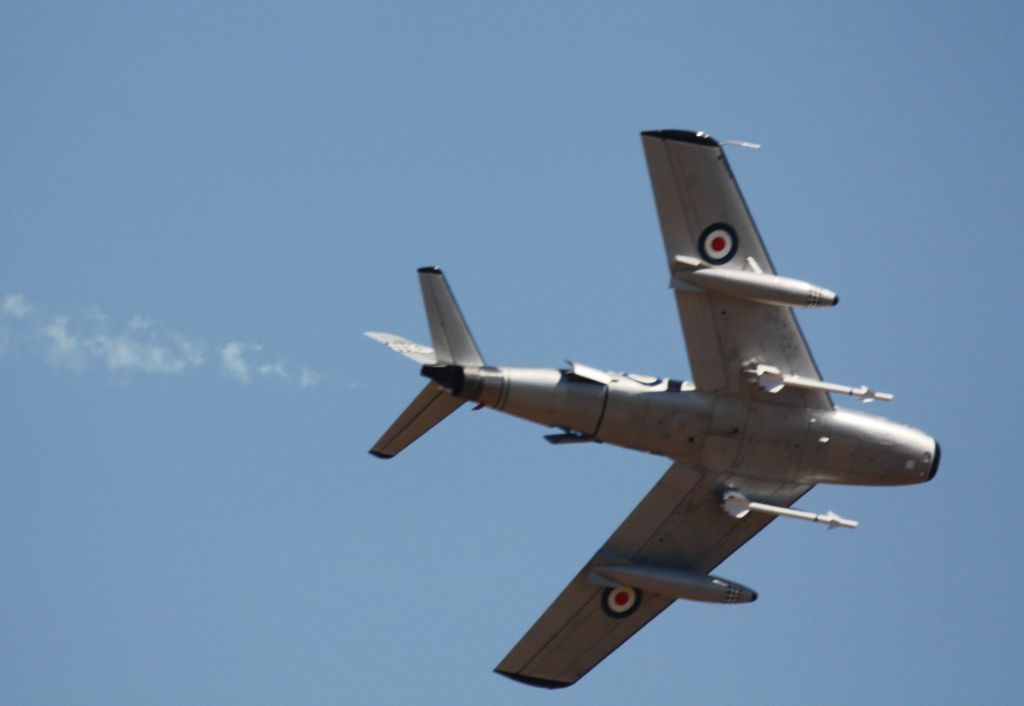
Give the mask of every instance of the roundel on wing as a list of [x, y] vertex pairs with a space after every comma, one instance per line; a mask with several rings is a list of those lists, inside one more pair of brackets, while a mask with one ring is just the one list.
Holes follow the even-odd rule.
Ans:
[[602, 608], [607, 615], [614, 618], [625, 618], [634, 613], [639, 607], [642, 595], [641, 591], [626, 586], [615, 586], [605, 589], [602, 596]]
[[718, 265], [728, 262], [736, 253], [739, 243], [734, 229], [726, 223], [716, 223], [707, 227], [702, 233], [698, 242], [698, 248], [701, 258], [707, 262]]

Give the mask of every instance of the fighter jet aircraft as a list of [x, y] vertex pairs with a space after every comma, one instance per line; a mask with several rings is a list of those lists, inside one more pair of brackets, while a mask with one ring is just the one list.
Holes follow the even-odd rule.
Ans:
[[855, 527], [857, 523], [830, 513], [820, 514], [790, 508], [817, 483], [888, 485], [920, 483], [935, 477], [941, 455], [938, 443], [924, 432], [881, 418], [833, 406], [830, 394], [844, 394], [867, 401], [892, 399], [887, 393], [823, 381], [791, 309], [836, 305], [838, 296], [825, 288], [776, 274], [719, 143], [705, 133], [669, 130], [641, 133], [693, 379], [693, 383], [601, 371], [575, 362], [560, 370], [486, 365], [440, 269], [423, 267], [419, 275], [433, 346], [427, 347], [390, 334], [366, 334], [421, 364], [427, 386], [370, 450], [376, 457], [391, 458], [467, 401], [559, 429], [545, 438], [555, 444], [597, 441], [665, 456], [672, 463], [664, 475], [495, 669], [499, 673], [531, 685], [554, 688], [570, 686], [678, 598], [732, 604], [756, 600], [753, 589], [709, 573], [777, 516], [789, 516], [837, 527]]

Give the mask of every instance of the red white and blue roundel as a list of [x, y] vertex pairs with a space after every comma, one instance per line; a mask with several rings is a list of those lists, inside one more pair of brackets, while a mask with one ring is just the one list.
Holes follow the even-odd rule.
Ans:
[[602, 596], [602, 608], [607, 615], [614, 618], [625, 618], [634, 613], [639, 607], [642, 595], [641, 591], [626, 586], [615, 586], [605, 589]]
[[717, 265], [723, 264], [732, 259], [738, 248], [739, 242], [735, 232], [732, 227], [724, 223], [715, 223], [705, 229], [700, 236], [698, 243], [698, 248], [701, 258], [707, 262]]

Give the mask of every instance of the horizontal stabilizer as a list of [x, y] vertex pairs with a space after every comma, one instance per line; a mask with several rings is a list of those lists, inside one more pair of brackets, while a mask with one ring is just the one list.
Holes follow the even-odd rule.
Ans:
[[409, 340], [397, 335], [381, 332], [365, 332], [366, 336], [385, 345], [394, 351], [422, 365], [433, 365], [436, 361], [433, 349], [429, 347]]
[[391, 458], [408, 446], [462, 405], [465, 401], [456, 398], [434, 382], [430, 382], [403, 412], [371, 449], [370, 453], [381, 458]]

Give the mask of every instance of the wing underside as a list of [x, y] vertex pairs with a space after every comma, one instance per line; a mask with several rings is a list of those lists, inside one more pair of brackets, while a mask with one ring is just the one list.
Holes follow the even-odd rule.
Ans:
[[[643, 132], [642, 137], [670, 271], [678, 267], [677, 257], [700, 261], [704, 266], [738, 270], [755, 268], [770, 275], [776, 272], [720, 145], [706, 134], [677, 131]], [[673, 284], [692, 372], [699, 391], [751, 395], [764, 394], [744, 381], [743, 370], [752, 363], [768, 364], [788, 374], [820, 381], [821, 377], [791, 308], [760, 303], [694, 288], [681, 287]], [[778, 401], [821, 408], [832, 408], [826, 392], [785, 390]]]
[[771, 521], [768, 517], [752, 514], [738, 521], [723, 512], [720, 498], [725, 487], [734, 488], [781, 505], [789, 505], [807, 491], [809, 486], [772, 484], [719, 474], [704, 473], [692, 465], [676, 463], [668, 471], [497, 667], [496, 672], [529, 684], [551, 688], [570, 686], [672, 603], [674, 599], [654, 594], [643, 594], [638, 609], [626, 618], [612, 617], [602, 607], [603, 586], [591, 582], [591, 568], [604, 564], [629, 563], [682, 569], [706, 575]]

